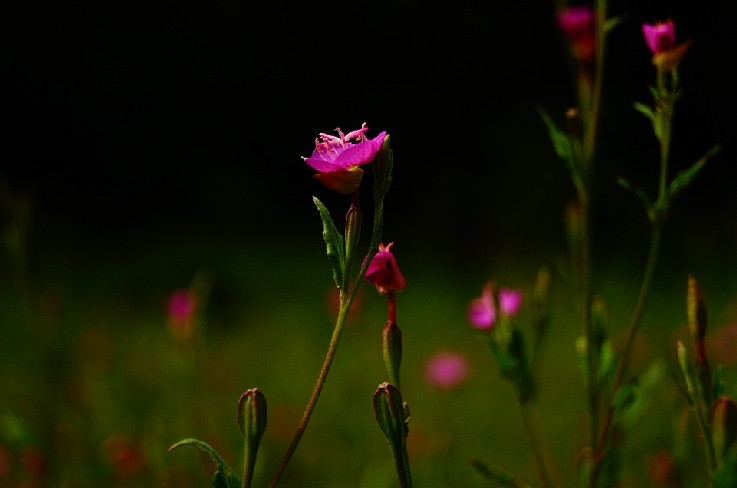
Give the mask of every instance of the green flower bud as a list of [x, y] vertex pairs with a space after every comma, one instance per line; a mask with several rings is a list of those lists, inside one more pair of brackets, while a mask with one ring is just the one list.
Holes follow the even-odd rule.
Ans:
[[398, 389], [387, 382], [380, 384], [373, 396], [373, 404], [376, 419], [388, 442], [393, 456], [400, 487], [405, 488], [411, 488], [412, 484], [406, 445], [406, 440], [408, 432], [408, 419], [406, 415], [407, 410]]
[[237, 420], [239, 429], [243, 437], [244, 443], [244, 478], [243, 476], [244, 487], [251, 487], [256, 458], [260, 442], [265, 432], [267, 420], [267, 404], [264, 396], [258, 388], [253, 388], [246, 391], [239, 399]]
[[688, 275], [687, 310], [688, 322], [689, 328], [694, 339], [698, 341], [703, 339], [706, 333], [707, 323], [707, 310], [703, 294], [698, 284], [692, 275]]
[[737, 438], [737, 406], [733, 400], [727, 396], [720, 396], [714, 403], [712, 410], [712, 438], [716, 454], [719, 461], [721, 463], [734, 443]]

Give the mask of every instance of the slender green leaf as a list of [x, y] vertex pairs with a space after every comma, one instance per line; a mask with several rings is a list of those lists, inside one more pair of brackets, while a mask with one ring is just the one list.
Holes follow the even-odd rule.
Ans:
[[668, 198], [672, 200], [680, 192], [689, 185], [698, 174], [706, 163], [720, 150], [720, 145], [715, 145], [705, 154], [689, 168], [678, 173], [670, 183], [668, 191]]
[[636, 110], [644, 115], [652, 122], [655, 116], [655, 115], [651, 107], [642, 103], [638, 102], [634, 103], [635, 104], [633, 105]]
[[627, 190], [639, 198], [649, 216], [652, 211], [653, 209], [653, 205], [650, 199], [644, 191], [638, 187], [633, 185], [623, 177], [617, 178], [617, 183], [626, 190]]
[[497, 467], [476, 459], [472, 459], [470, 462], [472, 467], [482, 475], [485, 479], [493, 482], [498, 486], [510, 488], [531, 488], [528, 484], [515, 478], [512, 474]]
[[547, 127], [549, 135], [556, 153], [566, 164], [572, 175], [573, 181], [577, 184], [580, 180], [580, 175], [576, 163], [573, 141], [564, 131], [560, 130], [552, 119], [543, 109], [539, 109], [540, 114]]
[[327, 256], [333, 270], [333, 277], [337, 287], [341, 287], [345, 264], [344, 245], [344, 241], [343, 237], [336, 227], [326, 207], [316, 196], [312, 198], [319, 212], [323, 226], [323, 238], [326, 245]]
[[188, 438], [180, 441], [171, 446], [168, 450], [169, 453], [182, 446], [192, 446], [196, 447], [210, 455], [217, 467], [212, 479], [212, 484], [213, 488], [240, 488], [241, 484], [241, 480], [217, 452], [212, 446], [202, 441], [192, 438]]

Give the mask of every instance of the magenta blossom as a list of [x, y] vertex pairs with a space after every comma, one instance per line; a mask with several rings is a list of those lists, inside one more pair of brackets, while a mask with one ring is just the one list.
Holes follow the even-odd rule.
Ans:
[[198, 305], [198, 296], [194, 290], [185, 288], [176, 290], [171, 293], [169, 297], [167, 306], [168, 318], [168, 327], [171, 334], [177, 338], [185, 339], [191, 337], [194, 331], [194, 327]]
[[664, 22], [658, 22], [654, 24], [643, 24], [642, 29], [643, 34], [646, 44], [653, 54], [652, 63], [662, 70], [672, 70], [676, 68], [685, 54], [691, 43], [690, 40], [676, 45], [675, 24], [671, 19]]
[[498, 293], [499, 305], [501, 312], [508, 316], [513, 316], [517, 314], [522, 303], [523, 296], [521, 290], [513, 289], [501, 288]]
[[303, 157], [304, 161], [319, 173], [314, 176], [326, 186], [342, 193], [349, 194], [356, 190], [360, 183], [363, 172], [359, 166], [373, 161], [386, 136], [385, 130], [372, 139], [368, 139], [365, 134], [369, 130], [364, 123], [360, 129], [345, 134], [337, 127], [338, 136], [321, 133], [315, 141], [315, 148], [310, 158]]
[[568, 40], [571, 46], [574, 56], [581, 61], [589, 61], [593, 60], [596, 48], [595, 33], [595, 23], [596, 21], [594, 11], [590, 6], [583, 5], [566, 8], [559, 10], [556, 17], [557, 23], [561, 31]]
[[490, 282], [483, 288], [481, 296], [471, 301], [468, 311], [468, 320], [474, 327], [483, 330], [487, 330], [492, 328], [496, 320], [496, 309], [493, 294], [493, 284]]
[[490, 330], [494, 325], [497, 318], [497, 304], [502, 315], [508, 317], [512, 317], [517, 314], [522, 303], [522, 293], [519, 289], [500, 288], [495, 294], [492, 283], [488, 282], [482, 291], [482, 295], [471, 301], [468, 310], [468, 320], [474, 327], [483, 330]]
[[467, 379], [469, 372], [469, 366], [466, 357], [462, 354], [449, 351], [442, 351], [435, 354], [426, 362], [425, 369], [425, 378], [428, 384], [434, 387], [442, 389], [450, 389], [460, 385]]
[[646, 23], [642, 25], [642, 30], [646, 43], [653, 54], [659, 54], [671, 50], [675, 45], [676, 38], [675, 35], [675, 26], [672, 20], [669, 20], [665, 22], [659, 22], [655, 24], [648, 24]]
[[406, 286], [406, 282], [398, 266], [396, 259], [392, 253], [391, 249], [393, 242], [385, 246], [380, 243], [379, 251], [373, 258], [367, 269], [365, 276], [365, 280], [375, 285], [379, 294], [384, 295], [391, 291], [402, 291]]

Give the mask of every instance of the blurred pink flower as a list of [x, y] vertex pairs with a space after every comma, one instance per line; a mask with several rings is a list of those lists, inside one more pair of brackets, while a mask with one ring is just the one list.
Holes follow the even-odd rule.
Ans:
[[561, 9], [557, 13], [556, 18], [558, 26], [569, 42], [574, 56], [581, 61], [592, 61], [595, 55], [596, 48], [595, 31], [595, 16], [594, 11], [590, 6], [584, 5], [580, 5]]
[[653, 54], [656, 54], [668, 51], [674, 47], [676, 39], [675, 32], [675, 25], [671, 19], [665, 22], [659, 22], [655, 24], [648, 24], [646, 23], [642, 25], [642, 30], [646, 43]]
[[380, 243], [379, 251], [373, 258], [367, 269], [365, 276], [365, 280], [375, 285], [378, 293], [384, 295], [391, 291], [402, 291], [406, 286], [406, 282], [399, 268], [396, 260], [390, 249], [394, 244], [393, 242], [385, 246]]
[[522, 303], [523, 295], [521, 290], [515, 289], [501, 288], [498, 293], [499, 306], [502, 313], [508, 316], [513, 316], [517, 314]]
[[690, 40], [676, 45], [675, 24], [671, 19], [664, 22], [658, 22], [654, 24], [642, 24], [642, 31], [646, 44], [653, 54], [652, 63], [662, 70], [671, 70], [676, 68], [685, 54], [691, 43]]
[[194, 290], [188, 288], [184, 288], [173, 291], [168, 298], [167, 310], [168, 314], [168, 327], [170, 332], [175, 338], [182, 339], [186, 339], [192, 336], [194, 330], [195, 320], [198, 304], [198, 296]]
[[491, 282], [488, 282], [483, 289], [481, 296], [471, 301], [468, 310], [468, 320], [474, 327], [483, 330], [487, 330], [492, 328], [496, 319], [496, 311], [493, 294], [493, 286]]
[[469, 371], [469, 366], [466, 357], [462, 354], [450, 351], [442, 351], [435, 354], [426, 362], [425, 369], [425, 380], [432, 386], [442, 389], [450, 389], [460, 385], [467, 379]]
[[386, 136], [385, 130], [372, 139], [368, 139], [365, 134], [368, 129], [364, 123], [360, 129], [344, 134], [340, 129], [336, 129], [338, 136], [321, 133], [315, 141], [315, 148], [311, 156], [302, 158], [309, 166], [319, 172], [315, 177], [324, 185], [343, 194], [349, 194], [356, 190], [360, 184], [363, 172], [359, 166], [373, 161]]

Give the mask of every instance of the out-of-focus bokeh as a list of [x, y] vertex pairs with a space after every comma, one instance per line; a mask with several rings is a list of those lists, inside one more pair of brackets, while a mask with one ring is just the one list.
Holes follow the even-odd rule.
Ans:
[[[292, 434], [319, 370], [335, 316], [335, 300], [313, 195], [325, 202], [338, 223], [347, 209], [348, 200], [322, 187], [299, 157], [310, 155], [317, 133], [369, 125], [371, 135], [387, 130], [395, 156], [394, 183], [387, 197], [384, 238], [393, 248], [409, 286], [398, 297], [398, 321], [404, 333], [403, 395], [412, 407], [410, 455], [417, 486], [486, 486], [467, 461], [475, 456], [533, 479], [534, 468], [512, 393], [464, 313], [489, 279], [530, 292], [539, 265], [553, 268], [553, 323], [544, 352], [538, 419], [563, 480], [573, 479], [577, 452], [585, 440], [583, 388], [573, 345], [579, 333], [574, 292], [567, 280], [564, 208], [574, 194], [568, 172], [555, 155], [537, 109], [542, 108], [558, 121], [574, 101], [566, 51], [553, 22], [555, 2], [509, 2], [484, 9], [472, 2], [433, 6], [425, 2], [331, 4], [216, 0], [211, 2], [37, 3], [9, 0], [0, 5], [0, 121], [0, 211], [3, 241], [0, 259], [0, 486], [205, 486], [213, 466], [203, 453], [181, 450], [167, 455], [166, 447], [187, 436], [213, 444], [233, 466], [241, 466], [235, 404], [245, 389], [259, 386], [269, 402], [269, 422], [255, 481], [265, 486]], [[737, 272], [736, 108], [729, 71], [737, 50], [729, 2], [612, 2], [610, 14], [623, 16], [609, 38], [594, 210], [594, 289], [608, 299], [612, 337], [620, 338], [633, 305], [647, 248], [648, 223], [639, 202], [615, 183], [621, 175], [651, 193], [656, 189], [658, 147], [646, 120], [631, 105], [649, 101], [654, 74], [640, 24], [673, 17], [679, 38], [695, 40], [680, 73], [684, 91], [674, 122], [672, 172], [686, 168], [716, 142], [724, 147], [672, 209], [635, 364], [659, 380], [627, 451], [625, 478], [640, 487], [676, 441], [684, 402], [671, 381], [676, 339], [685, 337], [686, 275], [697, 275], [710, 305], [711, 354], [734, 376]], [[388, 448], [373, 418], [370, 395], [384, 378], [379, 335], [386, 317], [385, 302], [368, 285], [361, 292], [316, 414], [284, 478], [284, 486], [395, 486]], [[464, 378], [440, 387], [429, 380], [432, 359], [465, 358]], [[524, 304], [519, 321], [530, 319]]]

